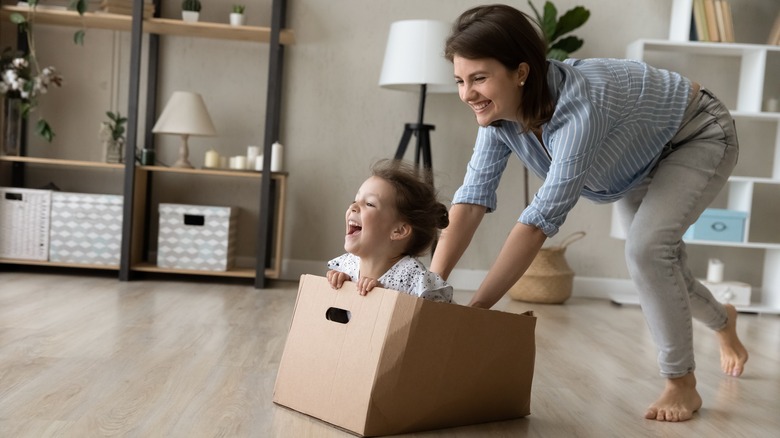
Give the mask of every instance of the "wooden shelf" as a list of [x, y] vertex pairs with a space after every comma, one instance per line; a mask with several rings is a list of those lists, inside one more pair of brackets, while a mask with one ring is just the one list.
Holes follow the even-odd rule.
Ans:
[[[271, 38], [271, 27], [243, 26], [235, 26], [225, 23], [202, 22], [190, 23], [178, 19], [158, 18], [148, 18], [143, 21], [143, 31], [147, 33], [216, 39], [269, 43]], [[77, 12], [51, 9], [44, 9], [39, 7], [34, 14], [36, 22], [49, 25], [125, 31], [131, 31], [132, 16], [125, 15], [97, 12], [88, 12], [81, 16]], [[27, 7], [9, 6], [3, 6], [0, 12], [0, 19], [7, 20], [11, 13], [16, 12], [27, 14]], [[294, 43], [294, 34], [292, 30], [283, 29], [280, 34], [280, 44], [289, 45]]]
[[71, 160], [18, 156], [0, 156], [0, 161], [26, 163], [44, 165], [78, 167], [100, 168], [118, 170], [124, 170], [126, 165], [122, 164], [87, 161]]
[[[236, 268], [225, 271], [214, 271], [194, 270], [163, 268], [157, 266], [149, 263], [139, 263], [131, 267], [132, 270], [142, 272], [177, 274], [194, 275], [213, 276], [230, 277], [243, 278], [255, 278], [256, 274], [255, 269], [247, 268]], [[265, 275], [269, 278], [278, 278], [278, 273], [270, 269], [266, 269]]]
[[[254, 178], [258, 179], [262, 177], [262, 172], [224, 169], [194, 168], [183, 168], [159, 166], [139, 166], [138, 168], [144, 171], [160, 173], [178, 173], [183, 174], [206, 175], [237, 177]], [[285, 172], [271, 172], [271, 178], [279, 180], [285, 178], [288, 174]]]
[[119, 265], [104, 265], [88, 264], [72, 263], [56, 262], [21, 259], [0, 258], [0, 264], [8, 264], [31, 265], [37, 266], [60, 267], [103, 270], [119, 270]]

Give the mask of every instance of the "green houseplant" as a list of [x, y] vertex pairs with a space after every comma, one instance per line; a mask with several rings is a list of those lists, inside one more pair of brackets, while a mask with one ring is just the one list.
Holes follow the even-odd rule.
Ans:
[[539, 25], [547, 42], [548, 48], [548, 58], [562, 61], [569, 57], [569, 54], [574, 52], [582, 47], [585, 41], [575, 36], [563, 36], [582, 26], [588, 19], [590, 15], [590, 11], [582, 6], [577, 6], [567, 11], [559, 18], [557, 9], [552, 2], [546, 1], [543, 8], [543, 14], [540, 13], [530, 0], [527, 1], [533, 10]]
[[230, 20], [230, 24], [234, 26], [241, 26], [245, 24], [245, 17], [244, 13], [245, 9], [245, 5], [237, 4], [232, 5], [232, 11], [229, 16]]
[[105, 161], [111, 163], [119, 163], [123, 162], [123, 149], [125, 141], [125, 125], [127, 121], [127, 117], [122, 117], [118, 111], [115, 113], [107, 110], [106, 115], [109, 120], [101, 123], [100, 132], [100, 137], [104, 144], [105, 150]]
[[[21, 120], [28, 118], [38, 105], [39, 99], [52, 86], [61, 86], [62, 78], [53, 66], [41, 67], [37, 58], [34, 29], [35, 16], [39, 0], [27, 0], [28, 8], [26, 13], [14, 12], [9, 15], [10, 21], [16, 25], [20, 33], [26, 36], [28, 50], [26, 54], [5, 47], [0, 58], [0, 94], [3, 98], [4, 120], [2, 133], [6, 147], [13, 150], [21, 137]], [[39, 117], [35, 127], [35, 132], [50, 143], [55, 136], [54, 131], [45, 118]], [[87, 0], [71, 0], [68, 8], [83, 15], [87, 8]], [[83, 45], [85, 30], [80, 28], [73, 36], [75, 44]], [[15, 116], [19, 120], [12, 120]]]
[[182, 5], [182, 17], [183, 21], [190, 22], [197, 22], [199, 18], [199, 14], [202, 6], [200, 0], [183, 0]]

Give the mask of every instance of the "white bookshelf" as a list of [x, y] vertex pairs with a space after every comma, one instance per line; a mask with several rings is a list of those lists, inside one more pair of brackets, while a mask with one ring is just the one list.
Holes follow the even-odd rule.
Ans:
[[[652, 65], [673, 70], [696, 80], [697, 75], [684, 69], [695, 70], [700, 60], [730, 63], [739, 67], [722, 69], [724, 77], [715, 84], [705, 83], [707, 87], [713, 89], [717, 95], [724, 94], [729, 98], [724, 100], [735, 119], [740, 140], [740, 160], [760, 162], [763, 169], [753, 174], [752, 170], [743, 168], [741, 173], [732, 176], [723, 191], [722, 207], [748, 213], [743, 242], [685, 241], [690, 245], [703, 245], [751, 249], [764, 252], [762, 284], [753, 284], [754, 303], [749, 306], [739, 306], [740, 311], [780, 314], [780, 224], [767, 217], [766, 208], [758, 199], [756, 193], [770, 191], [774, 200], [780, 200], [780, 113], [762, 112], [763, 103], [775, 89], [766, 90], [765, 86], [780, 76], [780, 46], [731, 43], [715, 43], [688, 41], [690, 26], [692, 0], [673, 0], [669, 40], [641, 39], [627, 46], [627, 58], [646, 61], [652, 57]], [[613, 210], [611, 236], [624, 239], [625, 234]], [[636, 293], [626, 293], [613, 296], [613, 301], [620, 303], [638, 303]], [[742, 142], [742, 134], [752, 134], [747, 127], [759, 126], [766, 135], [753, 135], [750, 141]], [[675, 56], [684, 60], [673, 65], [663, 65], [668, 61], [673, 64]], [[752, 227], [758, 223], [762, 227]]]

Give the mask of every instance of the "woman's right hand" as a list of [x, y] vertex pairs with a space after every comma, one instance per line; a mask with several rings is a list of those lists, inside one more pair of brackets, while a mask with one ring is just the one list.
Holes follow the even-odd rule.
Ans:
[[329, 270], [326, 275], [326, 277], [330, 284], [333, 289], [340, 289], [345, 281], [351, 280], [351, 277], [347, 274], [343, 272], [335, 270]]

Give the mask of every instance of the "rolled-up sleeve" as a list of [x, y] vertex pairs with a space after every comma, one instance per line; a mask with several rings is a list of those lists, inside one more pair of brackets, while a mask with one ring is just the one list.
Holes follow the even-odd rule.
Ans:
[[506, 167], [508, 159], [512, 151], [499, 137], [496, 132], [497, 128], [493, 127], [480, 127], [478, 133], [473, 153], [468, 165], [463, 184], [456, 192], [453, 198], [452, 204], [473, 204], [485, 206], [488, 212], [494, 211], [497, 207], [497, 198], [496, 193], [502, 174]]

